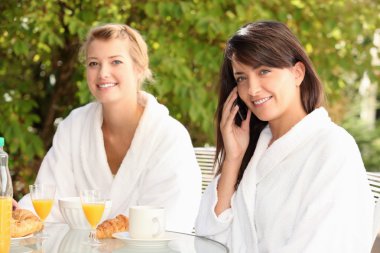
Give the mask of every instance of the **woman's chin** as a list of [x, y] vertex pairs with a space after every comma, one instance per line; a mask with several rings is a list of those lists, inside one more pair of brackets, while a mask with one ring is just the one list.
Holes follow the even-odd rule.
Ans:
[[265, 122], [269, 122], [272, 118], [273, 120], [273, 116], [267, 114], [254, 112], [253, 114], [260, 120]]

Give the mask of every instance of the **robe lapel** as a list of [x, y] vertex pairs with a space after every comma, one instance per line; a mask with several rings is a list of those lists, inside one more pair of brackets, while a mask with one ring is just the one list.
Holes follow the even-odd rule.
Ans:
[[[241, 220], [248, 220], [249, 224], [243, 225], [244, 232], [246, 239], [245, 241], [250, 244], [246, 246], [253, 252], [258, 252], [258, 241], [255, 223], [255, 206], [257, 185], [284, 159], [299, 145], [309, 138], [311, 138], [315, 132], [324, 128], [331, 122], [325, 119], [329, 116], [323, 107], [315, 110], [307, 116], [290, 130], [289, 132], [272, 144], [270, 148], [267, 148], [272, 136], [271, 132], [269, 127], [264, 128], [259, 138], [255, 152], [250, 161], [245, 171], [239, 187], [237, 196], [243, 196], [237, 200], [240, 206], [245, 207], [239, 212], [240, 216], [247, 218]], [[319, 128], [315, 129], [315, 125], [319, 125]]]
[[[102, 122], [102, 106], [98, 102], [96, 107], [94, 107], [95, 113], [89, 113], [83, 127], [84, 130], [81, 135], [82, 140], [80, 144], [80, 154], [83, 171], [85, 175], [86, 181], [86, 185], [79, 186], [84, 188], [84, 187], [88, 189], [93, 188], [104, 188], [105, 191], [109, 190], [106, 185], [110, 185], [112, 181], [112, 175], [110, 170], [108, 164], [105, 152], [103, 136], [101, 128]], [[94, 171], [94, 168], [100, 168], [100, 170]]]
[[260, 136], [258, 144], [254, 154], [251, 159], [245, 171], [239, 187], [241, 194], [237, 194], [242, 196], [243, 200], [244, 210], [240, 215], [247, 218], [242, 220], [248, 220], [249, 224], [244, 225], [246, 240], [244, 241], [252, 243], [246, 246], [250, 249], [255, 249], [257, 242], [257, 236], [255, 222], [255, 207], [257, 178], [257, 166], [262, 156], [265, 152], [269, 142], [272, 137], [268, 126], [262, 132]]
[[148, 157], [155, 157], [154, 153], [158, 153], [162, 151], [155, 149], [157, 140], [160, 136], [159, 132], [155, 131], [155, 129], [160, 123], [160, 121], [168, 115], [168, 110], [164, 107], [158, 104], [153, 96], [142, 91], [142, 96], [146, 96], [144, 113], [141, 118], [130, 147], [113, 181], [110, 195], [113, 202], [112, 212], [115, 215], [128, 209], [129, 206], [135, 204], [130, 202], [135, 200], [130, 197], [139, 190], [137, 186], [142, 175], [148, 167], [149, 162]]
[[321, 130], [327, 126], [331, 122], [326, 111], [323, 107], [315, 110], [298, 123], [284, 135], [273, 143], [267, 150], [263, 155], [258, 164], [257, 169], [257, 179], [256, 181], [257, 185], [261, 181], [282, 161], [298, 147], [304, 143], [309, 139], [317, 132]]

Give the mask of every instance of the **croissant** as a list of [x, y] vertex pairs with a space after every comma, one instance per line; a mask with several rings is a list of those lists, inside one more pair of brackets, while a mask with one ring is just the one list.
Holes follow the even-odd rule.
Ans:
[[129, 227], [129, 222], [128, 217], [122, 214], [118, 214], [115, 218], [107, 220], [106, 220], [97, 227], [96, 232], [96, 237], [99, 239], [112, 238], [112, 234], [118, 232], [127, 231]]
[[31, 212], [31, 211], [24, 209], [17, 209], [12, 212], [11, 224], [10, 229], [12, 238], [21, 237], [37, 232], [41, 231], [43, 228], [43, 224], [38, 217]]

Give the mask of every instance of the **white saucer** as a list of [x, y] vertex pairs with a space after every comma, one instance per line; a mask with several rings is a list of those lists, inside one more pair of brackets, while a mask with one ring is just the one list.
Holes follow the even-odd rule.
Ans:
[[32, 234], [27, 235], [22, 237], [19, 237], [11, 238], [11, 243], [14, 243], [20, 240], [21, 240], [35, 236]]
[[33, 249], [27, 247], [21, 246], [13, 246], [12, 244], [11, 249], [11, 251], [9, 252], [16, 253], [32, 253], [33, 251]]
[[165, 247], [170, 241], [176, 239], [173, 237], [171, 237], [167, 235], [163, 235], [165, 236], [160, 238], [144, 239], [134, 239], [130, 237], [128, 232], [119, 232], [117, 233], [112, 234], [113, 238], [124, 240], [126, 241], [128, 245], [142, 247]]

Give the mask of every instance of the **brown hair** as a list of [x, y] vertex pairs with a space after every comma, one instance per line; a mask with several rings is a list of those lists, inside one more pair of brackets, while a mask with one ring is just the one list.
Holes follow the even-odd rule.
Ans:
[[[298, 62], [302, 62], [305, 67], [305, 76], [301, 86], [301, 100], [304, 110], [308, 113], [321, 106], [324, 102], [324, 97], [323, 86], [308, 56], [298, 40], [285, 24], [274, 21], [261, 21], [247, 24], [240, 28], [227, 42], [223, 62], [220, 73], [220, 81], [219, 100], [216, 113], [217, 129], [217, 139], [215, 164], [218, 166], [218, 174], [221, 173], [221, 169], [225, 158], [225, 150], [220, 128], [220, 124], [222, 116], [223, 106], [228, 96], [234, 87], [237, 86], [233, 73], [232, 64], [232, 56], [236, 60], [244, 64], [257, 67], [262, 65], [277, 68], [287, 68], [293, 66]], [[268, 123], [258, 119], [253, 113], [250, 122], [250, 138], [248, 147], [242, 161], [236, 186], [238, 186], [245, 170], [255, 150], [261, 132]]]
[[88, 33], [85, 41], [82, 46], [81, 51], [81, 58], [84, 59], [87, 57], [87, 52], [88, 48], [92, 41], [96, 40], [96, 39], [100, 40], [121, 39], [128, 39], [129, 52], [134, 62], [139, 69], [143, 73], [139, 84], [141, 85], [145, 80], [152, 81], [152, 73], [149, 67], [149, 58], [147, 50], [147, 46], [145, 42], [140, 33], [133, 29], [127, 25], [123, 24], [106, 24], [104, 25], [98, 26], [91, 29]]

